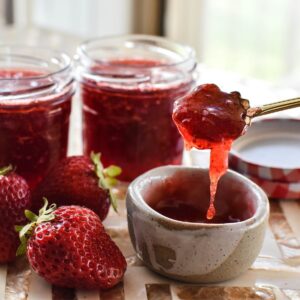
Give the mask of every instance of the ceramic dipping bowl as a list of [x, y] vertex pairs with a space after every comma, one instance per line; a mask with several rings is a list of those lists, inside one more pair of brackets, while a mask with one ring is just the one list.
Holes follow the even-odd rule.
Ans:
[[[247, 270], [255, 260], [262, 246], [269, 213], [269, 206], [266, 194], [254, 183], [245, 177], [233, 171], [228, 171], [221, 179], [218, 186], [215, 204], [217, 212], [216, 223], [197, 223], [175, 220], [164, 215], [151, 208], [167, 198], [178, 197], [183, 201], [193, 207], [205, 217], [209, 202], [209, 183], [208, 170], [194, 167], [174, 166], [164, 166], [149, 171], [139, 177], [130, 184], [127, 195], [127, 204], [128, 224], [131, 240], [138, 256], [150, 269], [170, 278], [191, 283], [207, 283], [223, 281], [236, 277]], [[224, 216], [229, 216], [233, 223], [220, 223]]]

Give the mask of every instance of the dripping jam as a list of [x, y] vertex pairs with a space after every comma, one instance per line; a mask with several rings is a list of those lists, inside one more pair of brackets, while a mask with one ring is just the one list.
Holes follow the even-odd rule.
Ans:
[[189, 172], [183, 171], [179, 171], [162, 180], [157, 179], [152, 182], [151, 187], [143, 196], [147, 204], [153, 209], [159, 213], [169, 218], [180, 221], [196, 223], [210, 223], [214, 224], [227, 223], [233, 223], [243, 221], [253, 216], [256, 209], [250, 194], [246, 192], [248, 187], [242, 185], [239, 181], [233, 181], [227, 178], [221, 183], [221, 191], [218, 190], [215, 201], [216, 213], [213, 218], [207, 218], [207, 209], [209, 205], [209, 177], [207, 173], [203, 172], [196, 173], [193, 171]]
[[173, 119], [184, 139], [187, 150], [193, 147], [200, 149], [211, 149], [209, 174], [210, 178], [210, 201], [206, 216], [208, 220], [213, 219], [216, 214], [214, 203], [219, 180], [223, 174], [227, 171], [228, 165], [228, 155], [233, 141], [245, 132], [246, 126], [244, 119], [246, 112], [244, 101], [238, 92], [224, 93], [215, 84], [206, 84], [198, 87], [190, 94], [177, 101], [174, 106]]

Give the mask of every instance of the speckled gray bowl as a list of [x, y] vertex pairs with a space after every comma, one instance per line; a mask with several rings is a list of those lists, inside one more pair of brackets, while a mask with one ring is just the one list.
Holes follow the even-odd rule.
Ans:
[[148, 205], [157, 200], [162, 191], [167, 195], [174, 193], [174, 183], [180, 189], [179, 193], [185, 197], [184, 201], [195, 205], [199, 205], [199, 209], [206, 210], [208, 206], [209, 192], [209, 184], [208, 171], [200, 168], [177, 166], [167, 166], [154, 169], [142, 175], [130, 184], [127, 195], [127, 205], [128, 223], [131, 240], [138, 256], [149, 268], [161, 274], [174, 279], [194, 283], [203, 283], [216, 282], [231, 279], [246, 271], [251, 265], [257, 256], [262, 246], [269, 213], [269, 206], [267, 197], [261, 188], [243, 176], [230, 170], [220, 180], [216, 197], [216, 204], [217, 214], [230, 214], [230, 210], [237, 207], [243, 221], [232, 223], [213, 224], [184, 222], [175, 220], [164, 216], [153, 209]]

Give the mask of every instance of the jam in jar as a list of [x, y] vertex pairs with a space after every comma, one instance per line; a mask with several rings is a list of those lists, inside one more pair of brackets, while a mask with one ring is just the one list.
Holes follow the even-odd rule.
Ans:
[[132, 35], [88, 41], [82, 44], [78, 50], [80, 61], [79, 74], [83, 107], [83, 135], [84, 153], [88, 154], [92, 151], [101, 152], [101, 158], [105, 166], [112, 164], [119, 165], [123, 171], [120, 177], [125, 181], [130, 181], [147, 170], [158, 166], [170, 164], [180, 164], [182, 159], [183, 142], [172, 120], [172, 112], [174, 101], [188, 93], [194, 85], [194, 77], [195, 63], [193, 50], [187, 47], [172, 43], [162, 38], [137, 35]]
[[16, 172], [23, 176], [28, 182], [31, 188], [35, 187], [45, 174], [57, 161], [66, 156], [67, 152], [69, 123], [71, 101], [74, 91], [74, 85], [71, 71], [71, 60], [67, 55], [41, 48], [19, 47], [13, 46], [11, 47], [0, 47], [0, 167], [11, 164], [16, 168]]

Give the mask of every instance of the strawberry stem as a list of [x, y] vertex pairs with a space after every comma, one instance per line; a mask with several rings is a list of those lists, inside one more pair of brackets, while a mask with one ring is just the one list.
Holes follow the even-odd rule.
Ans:
[[2, 175], [4, 176], [11, 172], [14, 169], [12, 165], [11, 164], [2, 168], [0, 168], [0, 176]]
[[99, 180], [98, 183], [99, 187], [105, 189], [109, 191], [109, 196], [111, 204], [114, 210], [117, 212], [117, 200], [115, 196], [112, 192], [112, 188], [118, 183], [118, 179], [114, 178], [121, 174], [122, 171], [120, 167], [113, 165], [108, 166], [110, 167], [104, 168], [100, 158], [101, 158], [101, 154], [92, 152], [91, 153], [90, 157], [95, 167], [95, 172]]
[[19, 247], [18, 247], [16, 255], [19, 256], [25, 254], [27, 245], [27, 242], [29, 238], [32, 234], [36, 226], [44, 222], [47, 222], [52, 220], [55, 218], [55, 214], [53, 214], [56, 208], [56, 204], [51, 204], [49, 208], [47, 208], [48, 206], [48, 202], [46, 198], [43, 198], [44, 202], [44, 203], [43, 207], [39, 210], [39, 215], [37, 215], [32, 212], [28, 210], [25, 210], [25, 214], [26, 218], [31, 222], [23, 226], [18, 226], [20, 225], [15, 226], [15, 231], [19, 232], [19, 236], [21, 243]]

